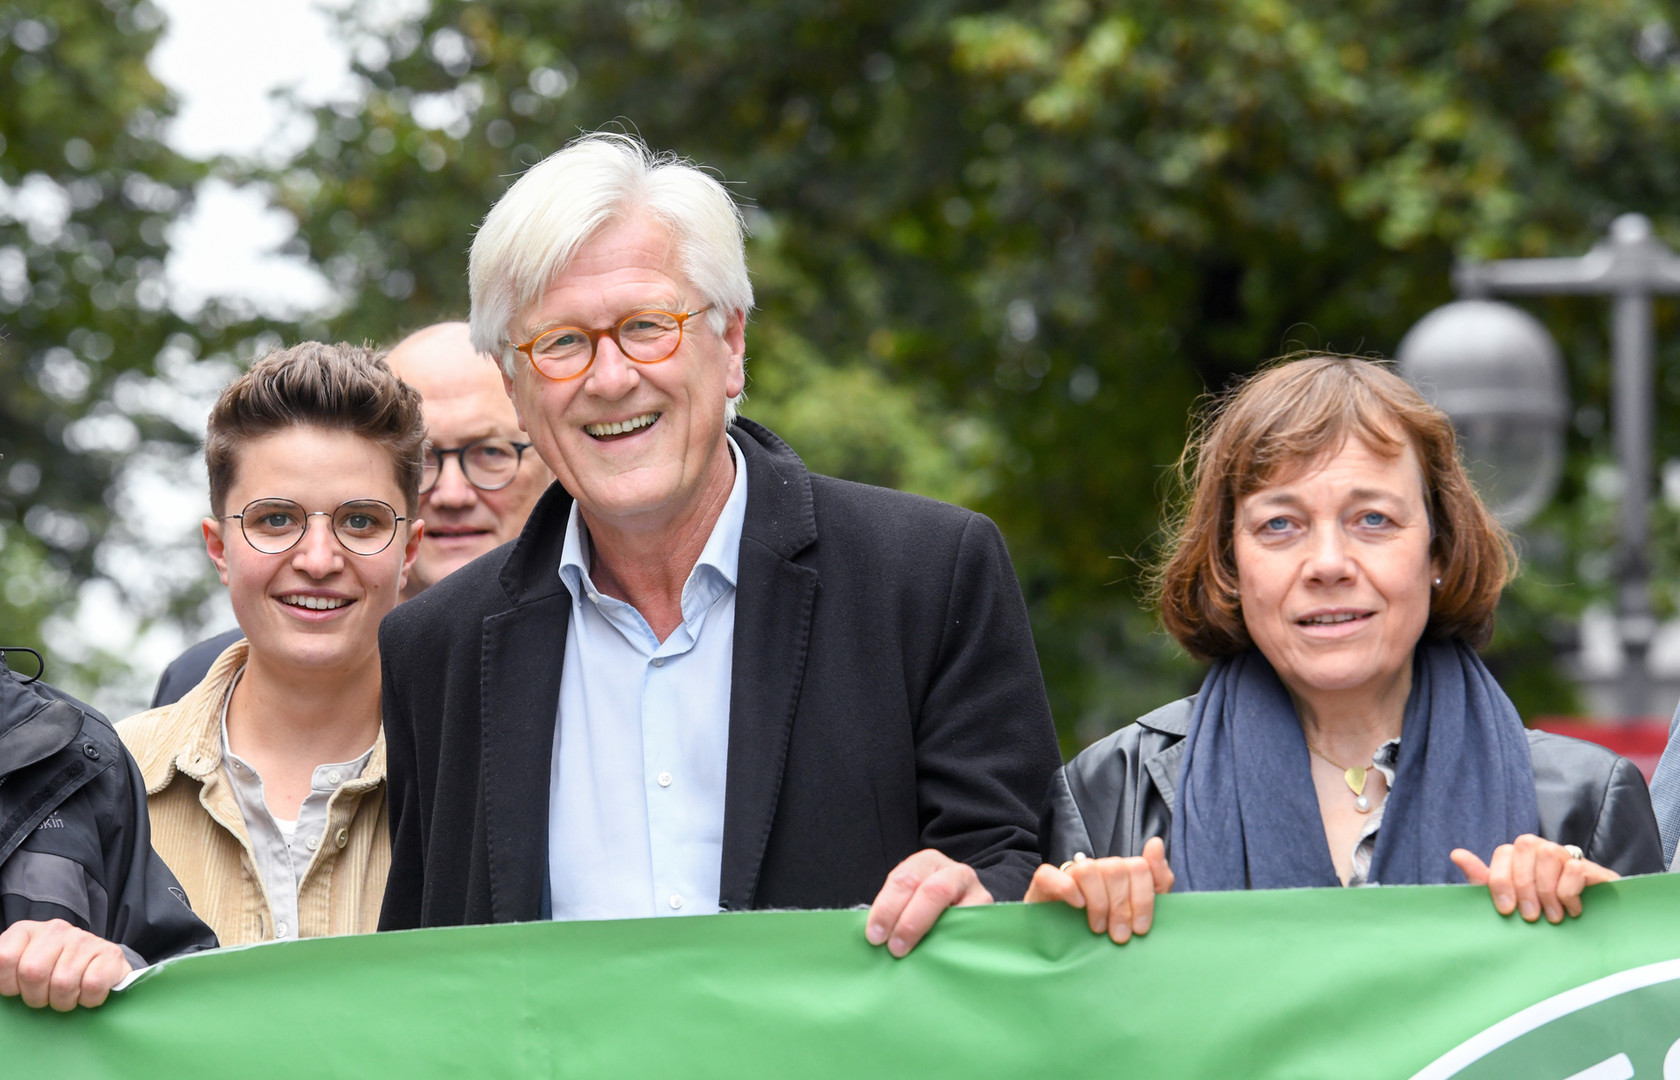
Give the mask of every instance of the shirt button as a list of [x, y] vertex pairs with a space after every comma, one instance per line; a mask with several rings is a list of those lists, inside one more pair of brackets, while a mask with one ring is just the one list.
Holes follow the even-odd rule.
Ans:
[[586, 595], [591, 602], [599, 604], [600, 598], [599, 594], [593, 591], [589, 591]]
[[327, 775], [327, 780], [329, 784], [336, 786], [341, 783], [343, 778], [342, 773], [338, 770], [332, 770]]
[[320, 841], [319, 837], [311, 837], [305, 842], [309, 850], [314, 851], [319, 847]]
[[283, 938], [287, 936], [289, 930], [288, 925], [282, 922], [277, 924], [276, 929], [276, 938]]
[[337, 847], [341, 849], [346, 846], [348, 839], [348, 833], [347, 828], [341, 827], [337, 832], [335, 836], [335, 842]]
[[668, 903], [670, 907], [674, 910], [680, 909], [683, 905], [683, 897], [679, 894], [674, 894], [670, 896]]
[[668, 772], [661, 772], [657, 778], [657, 782], [662, 787], [668, 787], [672, 784], [673, 780], [672, 774]]
[[653, 667], [662, 668], [665, 662], [664, 658], [656, 658], [652, 660]]

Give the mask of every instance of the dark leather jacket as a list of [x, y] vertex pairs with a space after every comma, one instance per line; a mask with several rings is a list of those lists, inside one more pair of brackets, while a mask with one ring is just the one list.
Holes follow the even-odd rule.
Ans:
[[[1185, 698], [1153, 711], [1084, 750], [1054, 775], [1042, 814], [1039, 834], [1045, 862], [1058, 865], [1081, 851], [1093, 857], [1138, 855], [1148, 838], [1158, 836], [1170, 844], [1171, 820], [1193, 698]], [[1530, 729], [1528, 733], [1539, 809], [1539, 835], [1554, 842], [1578, 845], [1587, 858], [1627, 876], [1664, 870], [1659, 834], [1646, 785], [1634, 764], [1596, 744]]]
[[217, 946], [213, 932], [193, 914], [175, 877], [151, 847], [145, 788], [138, 768], [104, 717], [42, 683], [26, 684], [0, 662], [0, 931], [17, 921], [61, 919], [122, 946], [136, 968], [178, 954]]

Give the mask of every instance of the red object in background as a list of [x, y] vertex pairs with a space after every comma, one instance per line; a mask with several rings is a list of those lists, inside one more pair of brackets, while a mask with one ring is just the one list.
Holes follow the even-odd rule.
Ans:
[[1534, 728], [1599, 744], [1634, 762], [1648, 782], [1667, 744], [1670, 723], [1657, 719], [1626, 721], [1601, 721], [1559, 717], [1542, 717], [1529, 724]]

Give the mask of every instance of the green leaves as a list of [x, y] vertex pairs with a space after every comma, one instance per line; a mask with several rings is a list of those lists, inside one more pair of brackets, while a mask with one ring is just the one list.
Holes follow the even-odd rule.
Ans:
[[192, 438], [169, 422], [118, 402], [125, 376], [153, 371], [155, 356], [186, 327], [167, 310], [163, 272], [168, 224], [186, 208], [202, 167], [174, 156], [158, 140], [158, 129], [174, 105], [144, 64], [162, 22], [157, 10], [141, 0], [20, 0], [0, 15], [0, 456], [0, 642], [40, 645], [40, 621], [67, 605], [78, 582], [95, 574], [96, 541], [109, 532], [114, 517], [106, 496], [120, 464], [145, 437]]
[[[956, 0], [738, 0], [700, 5], [669, 0], [438, 0], [419, 19], [391, 21], [371, 2], [345, 16], [365, 97], [313, 111], [317, 137], [297, 161], [259, 174], [300, 222], [299, 244], [346, 297], [336, 316], [285, 334], [392, 341], [413, 327], [466, 314], [465, 259], [476, 224], [517, 174], [580, 131], [619, 126], [719, 170], [748, 205], [759, 308], [748, 328], [749, 414], [773, 424], [816, 468], [965, 502], [994, 515], [1010, 540], [1069, 747], [1194, 685], [1195, 672], [1136, 607], [1138, 567], [1152, 549], [1164, 486], [1196, 397], [1295, 347], [1388, 354], [1415, 320], [1448, 297], [1455, 258], [1582, 253], [1620, 210], [1644, 210], [1672, 241], [1680, 231], [1680, 49], [1666, 8], [1650, 0], [1335, 3], [1330, 0], [1030, 0], [988, 5]], [[94, 567], [94, 540], [108, 531], [107, 486], [130, 438], [187, 437], [118, 392], [168, 356], [227, 340], [236, 313], [212, 311], [191, 328], [163, 311], [157, 290], [166, 233], [204, 169], [173, 157], [156, 139], [171, 104], [144, 68], [157, 13], [127, 0], [36, 0], [0, 16], [0, 321], [0, 561], [35, 584], [0, 602], [0, 630], [24, 635]], [[1537, 305], [1569, 354], [1578, 424], [1564, 493], [1530, 534], [1530, 567], [1495, 647], [1531, 712], [1566, 708], [1545, 637], [1599, 588], [1593, 556], [1608, 540], [1585, 477], [1606, 448], [1603, 310], [1582, 300]], [[1660, 455], [1680, 455], [1679, 391], [1663, 393]], [[1680, 385], [1680, 352], [1666, 348], [1662, 379]], [[1659, 336], [1680, 329], [1662, 309]]]

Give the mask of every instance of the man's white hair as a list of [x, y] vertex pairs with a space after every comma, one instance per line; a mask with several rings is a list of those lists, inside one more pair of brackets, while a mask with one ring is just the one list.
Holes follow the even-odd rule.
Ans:
[[[669, 228], [681, 271], [693, 287], [714, 331], [722, 334], [733, 314], [750, 312], [754, 300], [744, 255], [744, 220], [738, 207], [720, 180], [671, 152], [656, 154], [637, 137], [600, 131], [580, 137], [527, 171], [490, 210], [472, 243], [469, 268], [471, 342], [476, 349], [498, 359], [511, 378], [525, 357], [510, 345], [510, 324], [533, 306], [589, 240], [606, 227], [644, 212]], [[725, 417], [733, 421], [740, 397], [729, 400]]]

